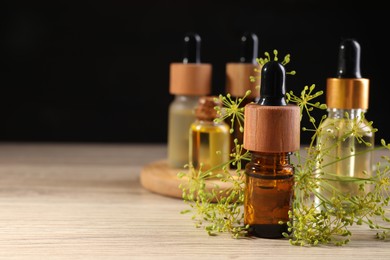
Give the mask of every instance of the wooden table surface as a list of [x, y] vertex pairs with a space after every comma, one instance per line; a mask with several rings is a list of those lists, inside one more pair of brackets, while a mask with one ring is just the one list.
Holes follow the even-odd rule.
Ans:
[[147, 163], [166, 158], [166, 146], [162, 144], [149, 145], [137, 144], [69, 144], [0, 143], [0, 258], [5, 259], [199, 259], [369, 259], [390, 259], [390, 243], [376, 240], [375, 233], [367, 228], [355, 229], [351, 243], [343, 247], [304, 247], [292, 246], [286, 240], [254, 239], [233, 239], [228, 234], [210, 238], [203, 229], [196, 229], [190, 219], [190, 215], [181, 215], [180, 211], [188, 208], [180, 199], [168, 197], [150, 192], [142, 187], [139, 180], [140, 172]]

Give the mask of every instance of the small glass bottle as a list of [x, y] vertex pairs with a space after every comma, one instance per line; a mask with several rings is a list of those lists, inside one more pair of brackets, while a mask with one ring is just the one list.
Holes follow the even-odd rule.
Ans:
[[187, 33], [184, 38], [184, 57], [182, 63], [170, 63], [170, 94], [174, 95], [174, 101], [169, 105], [168, 126], [167, 153], [168, 157], [167, 161], [170, 168], [182, 168], [189, 162], [188, 153], [188, 149], [189, 142], [188, 137], [188, 133], [190, 126], [195, 120], [194, 110], [198, 103], [199, 96], [211, 94], [211, 86], [212, 66], [208, 63], [201, 63], [200, 58], [200, 49], [201, 39], [199, 35], [194, 33]]
[[[320, 152], [319, 166], [324, 178], [336, 180], [329, 182], [334, 188], [343, 193], [353, 196], [359, 194], [359, 184], [352, 182], [340, 181], [336, 181], [337, 176], [343, 177], [347, 176], [352, 177], [367, 178], [372, 176], [372, 152], [366, 151], [374, 147], [374, 132], [372, 127], [365, 118], [365, 113], [368, 109], [369, 91], [369, 79], [361, 77], [360, 68], [360, 45], [355, 39], [345, 39], [340, 43], [337, 78], [327, 78], [326, 101], [328, 109], [328, 115], [321, 125], [321, 131], [317, 139], [317, 145]], [[332, 195], [332, 190], [319, 189], [319, 193], [324, 197], [329, 199]], [[365, 192], [369, 191], [370, 187], [367, 184]], [[365, 142], [359, 142], [358, 135]], [[317, 204], [321, 202], [316, 198]]]
[[251, 153], [251, 160], [246, 166], [245, 170], [246, 178], [244, 194], [244, 224], [249, 226], [248, 235], [265, 238], [282, 238], [284, 232], [288, 233], [287, 223], [290, 219], [288, 211], [292, 209], [294, 178], [294, 168], [290, 161], [290, 154], [300, 149], [300, 111], [298, 106], [287, 104], [285, 98], [285, 69], [278, 61], [270, 61], [263, 65], [261, 72], [261, 79], [260, 98], [258, 102], [245, 105], [244, 147]]
[[[247, 32], [242, 35], [239, 62], [231, 62], [226, 64], [226, 85], [225, 90], [226, 94], [230, 94], [233, 100], [243, 98], [248, 90], [252, 92], [240, 103], [240, 107], [245, 107], [246, 104], [253, 102], [257, 102], [259, 97], [259, 90], [255, 88], [259, 85], [259, 81], [260, 77], [252, 77], [256, 80], [252, 81], [250, 80], [251, 76], [255, 76], [256, 70], [260, 71], [260, 66], [257, 62], [256, 59], [258, 55], [258, 38], [256, 34]], [[233, 131], [230, 136], [230, 148], [232, 153], [236, 152], [236, 145], [233, 140], [237, 139], [238, 144], [243, 144], [243, 133], [239, 123], [235, 120]], [[226, 118], [226, 123], [231, 125], [232, 117]], [[248, 161], [241, 161], [241, 165], [243, 169]], [[231, 168], [236, 168], [238, 165], [231, 165]], [[242, 154], [245, 153], [245, 149], [243, 149]]]
[[230, 134], [230, 128], [224, 121], [216, 122], [215, 120], [218, 116], [217, 112], [215, 109], [216, 106], [222, 106], [222, 105], [218, 98], [214, 96], [204, 96], [199, 99], [198, 105], [195, 111], [196, 119], [191, 125], [189, 133], [189, 163], [196, 169], [201, 169], [203, 171], [212, 170], [213, 175], [223, 172], [222, 166], [225, 165], [228, 170], [230, 165], [226, 165], [230, 158], [229, 146]]

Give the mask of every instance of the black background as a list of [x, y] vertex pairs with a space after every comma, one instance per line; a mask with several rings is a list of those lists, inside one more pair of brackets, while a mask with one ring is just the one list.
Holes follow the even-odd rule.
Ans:
[[[390, 139], [390, 127], [387, 123], [390, 110], [388, 77], [389, 71], [389, 56], [387, 36], [389, 32], [386, 9], [371, 2], [363, 4], [335, 1], [301, 1], [297, 0], [216, 2], [212, 1], [184, 1], [77, 1], [28, 2], [12, 1], [1, 3], [0, 89], [0, 141], [162, 143], [166, 142], [167, 132], [168, 107], [173, 98], [169, 93], [169, 63], [182, 61], [183, 34], [190, 31], [199, 33], [202, 38], [202, 61], [213, 64], [213, 94], [224, 93], [226, 63], [238, 61], [240, 36], [246, 31], [252, 31], [259, 36], [259, 56], [276, 48], [281, 59], [289, 52], [292, 60], [285, 69], [297, 71], [297, 76], [287, 76], [287, 89], [298, 93], [306, 85], [316, 84], [316, 90], [325, 90], [326, 78], [336, 76], [338, 48], [341, 38], [352, 37], [359, 41], [362, 50], [361, 63], [362, 76], [370, 79], [370, 107], [366, 115], [379, 130], [376, 136], [377, 143], [381, 138]], [[308, 134], [302, 134], [302, 143], [308, 143]], [[318, 112], [314, 113], [318, 119], [324, 112]], [[317, 99], [324, 103], [325, 95]]]

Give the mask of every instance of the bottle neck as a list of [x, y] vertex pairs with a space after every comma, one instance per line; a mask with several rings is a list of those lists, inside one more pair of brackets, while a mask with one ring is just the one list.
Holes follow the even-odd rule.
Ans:
[[269, 153], [255, 152], [251, 152], [251, 162], [255, 164], [268, 165], [289, 165], [290, 163], [290, 158], [291, 152], [275, 153]]
[[332, 118], [337, 119], [342, 118], [346, 118], [346, 114], [347, 112], [348, 116], [349, 119], [360, 118], [362, 114], [363, 114], [367, 111], [363, 109], [343, 109], [329, 108], [328, 111], [328, 118]]

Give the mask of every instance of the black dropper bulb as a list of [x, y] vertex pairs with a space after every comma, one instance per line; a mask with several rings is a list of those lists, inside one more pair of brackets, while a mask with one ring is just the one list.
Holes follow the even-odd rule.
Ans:
[[261, 73], [260, 98], [258, 102], [259, 105], [274, 106], [283, 106], [287, 105], [285, 98], [285, 69], [283, 65], [276, 61], [269, 61], [263, 65]]
[[198, 34], [194, 33], [190, 32], [192, 33], [187, 33], [184, 38], [184, 48], [183, 63], [200, 63], [200, 52], [201, 38]]
[[240, 62], [243, 63], [256, 63], [256, 59], [258, 56], [258, 38], [256, 34], [248, 32], [246, 32], [242, 35], [241, 40], [241, 47]]
[[352, 39], [344, 39], [340, 45], [339, 52], [338, 67], [338, 71], [337, 78], [361, 78], [360, 67], [360, 45], [356, 40]]

